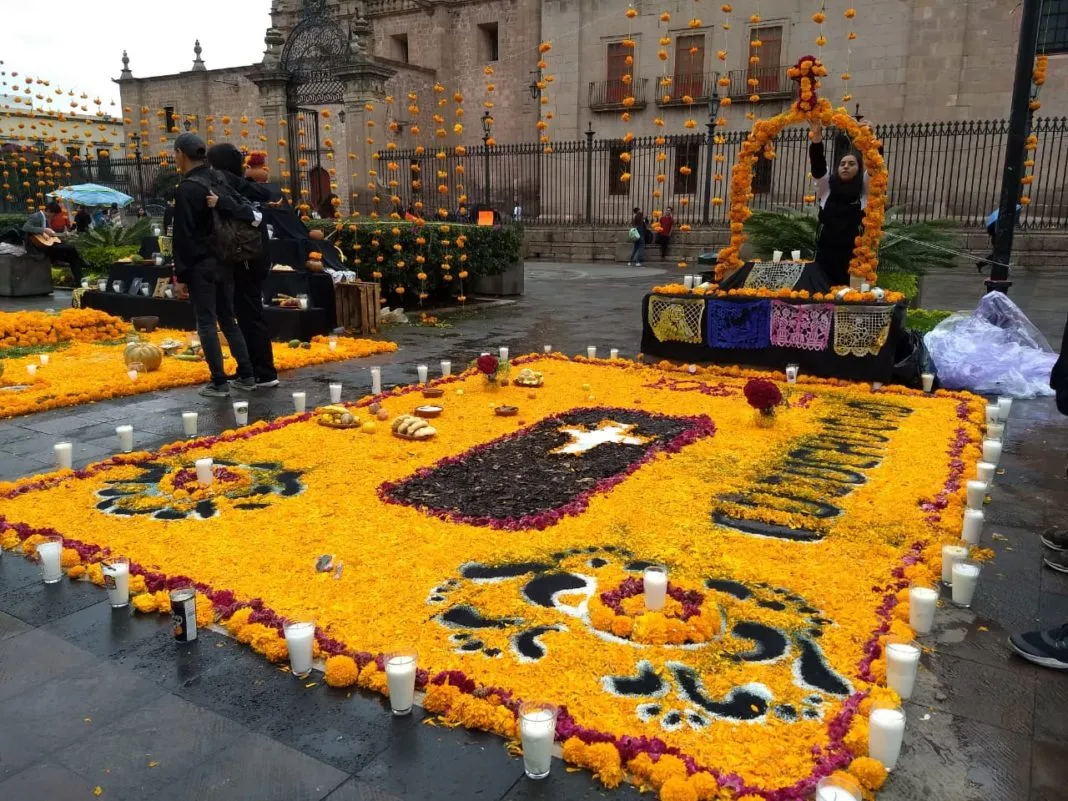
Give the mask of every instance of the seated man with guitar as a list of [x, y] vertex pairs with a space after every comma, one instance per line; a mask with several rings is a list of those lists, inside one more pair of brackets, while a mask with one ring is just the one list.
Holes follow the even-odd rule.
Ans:
[[74, 245], [62, 242], [53, 230], [48, 225], [43, 208], [39, 210], [29, 216], [22, 230], [26, 234], [27, 242], [27, 247], [47, 255], [53, 264], [59, 263], [67, 265], [70, 269], [76, 286], [81, 283], [83, 269], [88, 267]]

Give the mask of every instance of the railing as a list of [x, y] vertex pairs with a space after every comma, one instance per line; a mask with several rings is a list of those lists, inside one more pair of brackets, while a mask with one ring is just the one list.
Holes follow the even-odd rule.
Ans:
[[648, 78], [635, 78], [629, 83], [616, 79], [589, 83], [588, 107], [593, 111], [611, 111], [625, 109], [624, 100], [629, 97], [634, 97], [634, 103], [628, 108], [635, 109], [642, 109], [647, 105], [646, 94]]
[[708, 73], [675, 74], [668, 86], [658, 85], [655, 93], [657, 105], [663, 107], [686, 105], [693, 102], [704, 103], [716, 90], [720, 74], [716, 72]]
[[742, 70], [733, 70], [729, 72], [730, 84], [728, 91], [731, 99], [744, 99], [754, 94], [760, 95], [761, 99], [773, 99], [777, 97], [790, 96], [795, 90], [794, 82], [788, 76], [788, 66], [775, 66], [773, 67], [754, 67]]

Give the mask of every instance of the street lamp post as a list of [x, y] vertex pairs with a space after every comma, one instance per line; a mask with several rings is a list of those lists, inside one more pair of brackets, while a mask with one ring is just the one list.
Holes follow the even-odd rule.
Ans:
[[713, 84], [713, 90], [708, 99], [709, 118], [707, 123], [706, 162], [704, 193], [702, 217], [702, 224], [706, 225], [710, 224], [711, 190], [712, 182], [714, 134], [721, 104], [721, 99], [718, 94], [717, 82]]
[[134, 144], [134, 153], [138, 176], [139, 192], [142, 210], [146, 204], [145, 186], [143, 168], [142, 152], [140, 146], [141, 137], [139, 133], [135, 132], [130, 137]]
[[588, 129], [584, 132], [587, 140], [586, 153], [586, 199], [585, 218], [587, 224], [592, 224], [592, 203], [593, 181], [593, 141], [595, 133], [592, 127], [592, 121], [588, 121]]
[[491, 135], [491, 127], [493, 123], [493, 119], [486, 109], [481, 118], [481, 122], [484, 133], [482, 139], [483, 143], [484, 173], [483, 180], [484, 194], [484, 203], [487, 207], [491, 206], [490, 164], [489, 143]]

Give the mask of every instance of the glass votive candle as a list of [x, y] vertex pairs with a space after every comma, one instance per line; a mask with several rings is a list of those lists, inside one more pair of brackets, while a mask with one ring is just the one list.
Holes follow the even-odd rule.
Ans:
[[301, 414], [305, 412], [306, 408], [306, 393], [302, 391], [292, 392], [292, 397], [295, 413]]
[[115, 280], [112, 284], [112, 288], [115, 293], [121, 293], [123, 289], [123, 282], [120, 280]]
[[985, 408], [985, 420], [986, 424], [997, 423], [1000, 421], [1000, 414], [999, 409], [996, 403], [992, 404], [988, 404]]
[[196, 412], [182, 412], [182, 418], [183, 432], [186, 437], [195, 437], [197, 433], [198, 413]]
[[693, 275], [685, 275], [683, 283], [685, 289], [691, 290], [693, 287]]
[[108, 594], [109, 602], [112, 608], [121, 608], [129, 605], [129, 561], [124, 557], [113, 557], [101, 564], [104, 584]]
[[525, 772], [528, 778], [537, 780], [546, 778], [550, 774], [552, 750], [555, 739], [558, 710], [553, 704], [535, 703], [522, 703], [519, 712], [520, 732]]
[[208, 487], [212, 484], [214, 479], [213, 470], [213, 459], [208, 457], [195, 460], [195, 467], [198, 483], [202, 486]]
[[931, 373], [924, 373], [920, 375], [924, 393], [931, 393], [934, 387], [935, 375]]
[[772, 259], [773, 263], [777, 263], [781, 261], [783, 255], [783, 251], [779, 250], [774, 250], [772, 255]]
[[977, 480], [989, 483], [993, 481], [997, 464], [983, 461], [977, 462], [976, 471]]
[[336, 336], [331, 336], [328, 341], [328, 346], [329, 350], [333, 351], [337, 349], [338, 340]]
[[421, 385], [427, 383], [428, 379], [429, 370], [428, 365], [417, 365], [417, 371], [418, 381]]
[[502, 362], [508, 361], [510, 352], [509, 347], [505, 346], [499, 346], [499, 360]]
[[660, 566], [650, 566], [645, 569], [643, 575], [643, 588], [646, 608], [652, 611], [657, 611], [663, 608], [665, 603], [668, 580], [667, 568]]
[[900, 755], [906, 719], [904, 711], [899, 707], [892, 707], [888, 705], [874, 705], [869, 717], [869, 756], [878, 761], [889, 771], [895, 767]]
[[451, 375], [452, 371], [452, 364], [451, 360], [442, 360], [440, 363], [440, 370], [443, 377]]
[[798, 250], [791, 251], [791, 256], [792, 260], [796, 262], [801, 261], [802, 251]]
[[47, 366], [50, 361], [50, 355], [46, 353], [41, 353], [43, 354], [39, 354], [39, 358], [41, 366]]
[[337, 404], [341, 402], [343, 387], [342, 383], [331, 383], [329, 386], [330, 400], [332, 404]]
[[933, 628], [939, 593], [935, 588], [923, 583], [915, 583], [910, 587], [909, 598], [910, 625], [914, 632], [919, 635], [928, 634]]
[[596, 358], [597, 352], [597, 348], [594, 346], [588, 346], [587, 349], [587, 356], [590, 360]]
[[962, 530], [962, 539], [970, 545], [974, 545], [978, 544], [980, 540], [985, 517], [984, 512], [980, 509], [973, 509], [969, 508], [964, 511]]
[[37, 544], [36, 550], [41, 567], [42, 581], [47, 584], [54, 584], [59, 582], [63, 576], [61, 561], [63, 542], [62, 537], [52, 536]]
[[860, 783], [844, 772], [837, 775], [828, 776], [820, 780], [817, 786], [814, 801], [862, 801], [863, 793]]
[[80, 284], [81, 282], [81, 288], [86, 289], [90, 288], [89, 287], [89, 279], [85, 278], [82, 278]]
[[27, 364], [26, 369], [28, 374], [31, 378], [35, 376], [37, 372], [38, 366], [35, 364]]
[[982, 567], [978, 561], [964, 559], [954, 563], [952, 569], [952, 601], [955, 605], [966, 608], [971, 606], [978, 583]]
[[1009, 419], [1010, 414], [1013, 401], [1013, 398], [1006, 396], [999, 396], [997, 400], [997, 404], [999, 412], [999, 420], [1003, 423]]
[[370, 371], [372, 383], [372, 395], [380, 395], [382, 391], [382, 382], [381, 367], [371, 367]]
[[58, 469], [72, 469], [72, 443], [66, 442], [60, 442], [54, 444], [54, 450], [56, 461], [56, 465]]
[[107, 279], [100, 279], [97, 283], [97, 290], [100, 292], [106, 292], [107, 286]]
[[999, 422], [1000, 423], [989, 423], [986, 427], [986, 439], [998, 441], [1003, 441], [1005, 425]]
[[552, 351], [552, 346], [548, 344], [547, 344], [543, 346], [543, 350], [545, 354], [550, 354]]
[[908, 700], [913, 694], [921, 653], [921, 649], [913, 642], [905, 640], [889, 640], [884, 647], [884, 654], [886, 658], [887, 686], [897, 692], [901, 699]]
[[611, 348], [610, 351], [610, 359], [615, 360], [619, 358], [619, 348]]
[[789, 384], [795, 384], [797, 381], [799, 373], [799, 365], [795, 364], [788, 364], [785, 369], [786, 379]]
[[133, 429], [132, 425], [121, 425], [116, 427], [116, 433], [118, 437], [120, 450], [125, 453], [130, 453], [133, 449]]
[[127, 371], [128, 378], [133, 382], [136, 382], [138, 378], [139, 372], [135, 369], [132, 368]]
[[988, 486], [987, 482], [974, 479], [968, 481], [966, 485], [967, 501], [968, 508], [975, 509], [981, 509], [983, 505], [987, 492]]
[[982, 457], [983, 461], [997, 465], [1000, 460], [1003, 448], [1002, 443], [996, 440], [987, 439], [983, 441], [982, 452]]
[[297, 676], [306, 676], [312, 669], [313, 648], [315, 629], [315, 622], [301, 621], [303, 622], [288, 622], [283, 625], [283, 631], [287, 646], [289, 656], [291, 672]]
[[414, 698], [417, 669], [417, 653], [413, 650], [402, 650], [387, 654], [384, 660], [388, 691], [392, 713], [396, 716], [403, 716], [411, 713], [414, 703]]
[[246, 426], [248, 422], [248, 410], [249, 406], [248, 401], [235, 401], [233, 404], [233, 408], [236, 426]]
[[965, 560], [968, 555], [968, 545], [962, 540], [952, 543], [947, 543], [942, 546], [942, 563], [941, 574], [943, 585], [952, 586], [952, 570], [953, 566], [956, 562]]

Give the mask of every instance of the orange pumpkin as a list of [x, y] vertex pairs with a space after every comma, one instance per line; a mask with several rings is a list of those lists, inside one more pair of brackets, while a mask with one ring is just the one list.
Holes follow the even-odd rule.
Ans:
[[319, 229], [313, 229], [309, 231], [309, 235], [310, 239], [315, 241], [319, 241], [323, 240], [325, 235], [323, 231]]
[[324, 268], [323, 262], [318, 260], [308, 260], [305, 265], [308, 270], [312, 272], [322, 272]]

